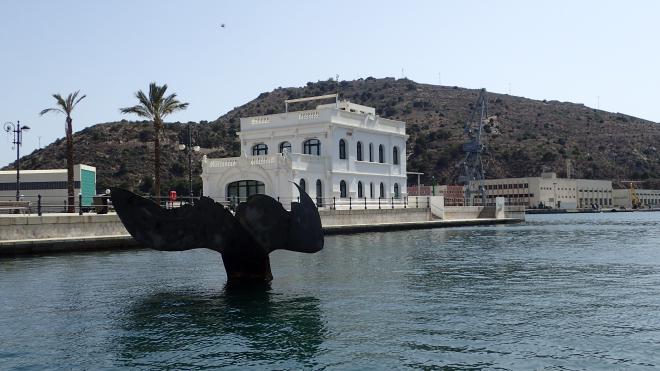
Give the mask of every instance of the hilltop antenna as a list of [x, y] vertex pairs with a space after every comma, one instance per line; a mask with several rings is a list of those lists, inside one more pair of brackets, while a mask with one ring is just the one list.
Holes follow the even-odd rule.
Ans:
[[464, 127], [464, 131], [467, 137], [468, 141], [462, 145], [465, 156], [463, 163], [463, 173], [459, 178], [459, 182], [464, 184], [465, 192], [465, 204], [472, 207], [474, 203], [474, 194], [480, 194], [482, 205], [485, 206], [487, 201], [487, 193], [484, 181], [484, 168], [480, 153], [484, 152], [485, 147], [481, 139], [481, 134], [485, 123], [488, 119], [487, 108], [487, 93], [485, 89], [481, 89], [476, 103], [471, 113], [469, 121], [467, 121]]

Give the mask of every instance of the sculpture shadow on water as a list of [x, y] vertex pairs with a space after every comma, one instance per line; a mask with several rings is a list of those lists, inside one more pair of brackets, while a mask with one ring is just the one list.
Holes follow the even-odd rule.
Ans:
[[[210, 294], [190, 292], [162, 292], [149, 295], [128, 306], [120, 324], [121, 332], [113, 341], [116, 347], [117, 359], [121, 366], [136, 367], [159, 366], [190, 369], [209, 367], [243, 366], [280, 363], [284, 367], [307, 367], [313, 365], [313, 359], [319, 352], [327, 333], [321, 314], [319, 299], [309, 296], [294, 296], [273, 293], [269, 290], [225, 288], [221, 294]], [[176, 353], [176, 359], [171, 358]]]
[[202, 197], [193, 205], [184, 205], [180, 208], [166, 209], [151, 201], [129, 191], [118, 188], [110, 188], [113, 205], [123, 224], [136, 241], [146, 247], [162, 251], [180, 251], [198, 248], [205, 248], [220, 252], [227, 275], [227, 284], [231, 286], [268, 284], [273, 278], [270, 266], [269, 254], [274, 250], [281, 249], [305, 253], [314, 253], [323, 249], [324, 239], [319, 212], [311, 199], [301, 187], [294, 183], [300, 193], [300, 202], [292, 203], [291, 211], [285, 210], [279, 202], [266, 195], [259, 194], [251, 196], [246, 202], [239, 204], [234, 215], [220, 204], [207, 197]]

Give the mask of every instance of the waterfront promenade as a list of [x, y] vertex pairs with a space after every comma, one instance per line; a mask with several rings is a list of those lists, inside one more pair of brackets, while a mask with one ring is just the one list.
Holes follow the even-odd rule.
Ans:
[[[4, 214], [0, 215], [0, 256], [53, 253], [76, 251], [105, 250], [139, 248], [139, 246], [128, 233], [115, 213], [101, 214], [77, 214], [56, 213], [41, 215], [18, 215]], [[323, 228], [326, 235], [436, 228], [516, 223], [524, 221], [524, 214], [518, 211], [511, 212], [498, 218], [492, 217], [481, 217], [477, 214], [447, 210], [443, 219], [435, 217], [429, 208], [410, 208], [409, 209], [359, 210], [320, 210]]]

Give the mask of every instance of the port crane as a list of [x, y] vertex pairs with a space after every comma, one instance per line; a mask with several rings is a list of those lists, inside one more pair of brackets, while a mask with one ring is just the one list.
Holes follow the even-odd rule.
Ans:
[[642, 204], [637, 194], [634, 182], [630, 182], [629, 190], [630, 194], [631, 201], [632, 207], [633, 209], [637, 209], [641, 207], [643, 205]]
[[481, 156], [485, 149], [485, 146], [482, 141], [482, 133], [484, 125], [488, 119], [487, 105], [488, 99], [486, 89], [481, 89], [468, 121], [465, 123], [464, 132], [467, 137], [467, 141], [463, 144], [462, 148], [465, 155], [462, 165], [462, 173], [459, 177], [459, 183], [464, 184], [464, 189], [465, 205], [473, 207], [475, 194], [480, 196], [482, 205], [486, 205], [488, 199], [487, 192], [484, 182], [485, 174], [483, 163]]
[[640, 184], [644, 181], [622, 180], [616, 181], [624, 188], [628, 190], [629, 196], [631, 201], [631, 205], [633, 209], [638, 209], [642, 207], [642, 203], [638, 195], [637, 190], [636, 184]]

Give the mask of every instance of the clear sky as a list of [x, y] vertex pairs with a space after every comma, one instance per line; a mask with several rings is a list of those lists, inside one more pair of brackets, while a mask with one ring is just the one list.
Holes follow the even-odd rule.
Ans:
[[[135, 104], [134, 91], [147, 88], [150, 81], [166, 84], [190, 105], [188, 110], [171, 116], [172, 121], [211, 120], [265, 92], [278, 87], [297, 86], [339, 75], [343, 81], [364, 77], [406, 77], [418, 82], [475, 88], [538, 99], [570, 101], [660, 122], [658, 98], [660, 57], [660, 2], [656, 1], [397, 1], [212, 1], [174, 1], [4, 0], [0, 5], [0, 122], [19, 120], [32, 128], [24, 137], [23, 155], [28, 153], [64, 135], [64, 118], [56, 115], [38, 116], [40, 110], [54, 105], [51, 93], [67, 94], [79, 89], [88, 96], [74, 112], [74, 132], [99, 122], [136, 118], [119, 114], [119, 108]], [[5, 165], [14, 159], [10, 136], [0, 132], [0, 164]]]

